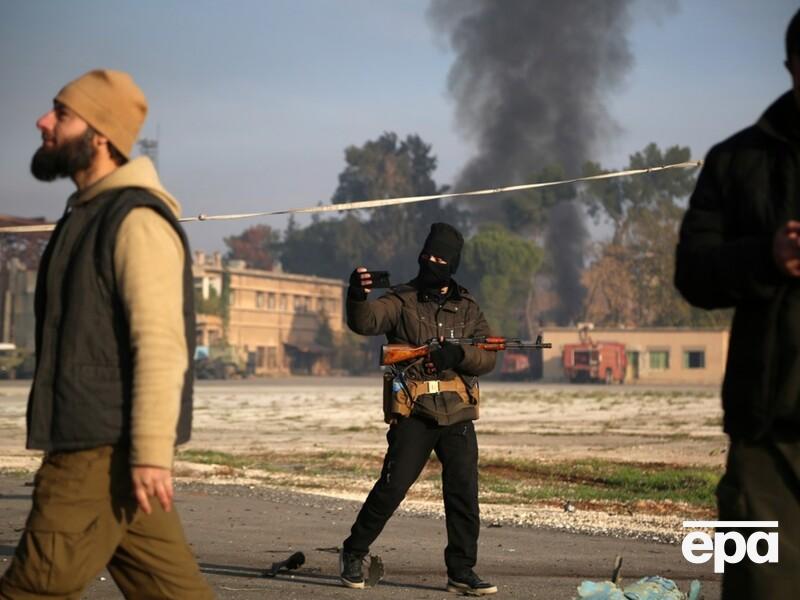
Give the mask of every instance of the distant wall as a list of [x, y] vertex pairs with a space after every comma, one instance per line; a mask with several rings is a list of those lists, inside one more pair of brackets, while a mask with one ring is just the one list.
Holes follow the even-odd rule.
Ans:
[[[728, 330], [689, 329], [675, 328], [647, 328], [643, 329], [597, 329], [590, 331], [590, 338], [596, 342], [619, 342], [625, 344], [629, 364], [626, 375], [625, 383], [704, 384], [720, 384], [723, 378], [729, 338]], [[552, 348], [543, 350], [543, 380], [552, 382], [565, 381], [561, 356], [565, 344], [581, 343], [576, 328], [553, 328], [542, 329], [545, 342], [552, 343]]]

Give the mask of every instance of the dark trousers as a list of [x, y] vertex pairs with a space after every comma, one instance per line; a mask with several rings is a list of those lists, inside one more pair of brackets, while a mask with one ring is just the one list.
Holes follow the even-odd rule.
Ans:
[[[720, 520], [779, 521], [778, 563], [757, 564], [745, 557], [739, 564], [725, 564], [722, 595], [723, 600], [739, 600], [796, 598], [800, 589], [800, 441], [763, 440], [758, 442], [732, 441], [725, 473], [718, 486], [717, 493]], [[754, 530], [737, 530], [746, 538]]]
[[448, 572], [474, 567], [477, 559], [477, 544], [480, 523], [478, 502], [477, 441], [472, 421], [443, 426], [412, 415], [391, 426], [387, 434], [388, 446], [380, 478], [375, 484], [360, 511], [348, 537], [343, 544], [345, 551], [364, 556], [423, 469], [433, 450], [442, 464], [442, 483], [448, 541], [444, 554]]

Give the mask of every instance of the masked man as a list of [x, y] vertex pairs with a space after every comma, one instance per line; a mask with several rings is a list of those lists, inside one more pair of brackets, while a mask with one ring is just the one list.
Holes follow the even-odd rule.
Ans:
[[[480, 579], [473, 570], [476, 563], [480, 520], [478, 502], [477, 441], [472, 421], [478, 418], [478, 376], [488, 373], [495, 367], [496, 353], [473, 347], [446, 343], [419, 361], [385, 377], [384, 412], [390, 427], [387, 434], [388, 446], [381, 474], [360, 511], [340, 554], [340, 574], [343, 585], [353, 588], [364, 588], [362, 562], [370, 547], [427, 463], [431, 451], [435, 451], [442, 465], [442, 481], [448, 541], [444, 554], [448, 575], [447, 590], [454, 592], [480, 595], [496, 593], [497, 587]], [[357, 268], [350, 277], [347, 305], [348, 326], [360, 335], [386, 335], [388, 342], [420, 345], [433, 338], [490, 336], [489, 327], [475, 299], [452, 278], [457, 269], [464, 239], [456, 229], [446, 223], [434, 223], [419, 256], [419, 275], [409, 283], [395, 287], [374, 302], [366, 300], [372, 284], [371, 274], [363, 267]]]
[[36, 475], [32, 508], [11, 565], [0, 580], [0, 599], [59, 598], [77, 600], [85, 587], [105, 566], [126, 598], [208, 599], [213, 597], [189, 548], [173, 505], [172, 465], [175, 445], [187, 441], [191, 430], [192, 380], [189, 367], [194, 341], [193, 282], [188, 243], [178, 220], [180, 205], [161, 185], [148, 158], [128, 160], [148, 107], [144, 95], [128, 74], [117, 71], [94, 70], [67, 84], [55, 97], [52, 108], [37, 121], [43, 143], [32, 159], [31, 173], [43, 182], [69, 176], [77, 187], [45, 250], [39, 267], [35, 303], [36, 325], [36, 370], [27, 410], [27, 448], [45, 450], [44, 460]]

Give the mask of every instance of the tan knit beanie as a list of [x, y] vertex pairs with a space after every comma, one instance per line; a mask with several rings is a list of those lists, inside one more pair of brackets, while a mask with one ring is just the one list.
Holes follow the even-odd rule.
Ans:
[[125, 72], [110, 70], [92, 70], [64, 86], [54, 99], [71, 109], [94, 129], [110, 140], [113, 145], [128, 159], [147, 113], [147, 101], [142, 91], [134, 82], [131, 76]]

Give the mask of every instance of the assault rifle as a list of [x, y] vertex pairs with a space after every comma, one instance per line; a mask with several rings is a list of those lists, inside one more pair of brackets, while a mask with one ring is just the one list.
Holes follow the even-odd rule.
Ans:
[[[544, 342], [540, 334], [535, 341], [525, 341], [518, 338], [512, 338], [485, 336], [466, 338], [444, 338], [443, 342], [468, 346], [472, 346], [491, 351], [502, 351], [508, 349], [538, 349], [551, 348], [553, 344]], [[381, 346], [380, 365], [387, 366], [427, 356], [432, 351], [441, 347], [442, 343], [439, 339], [435, 338], [418, 347], [405, 344], [387, 344]]]

